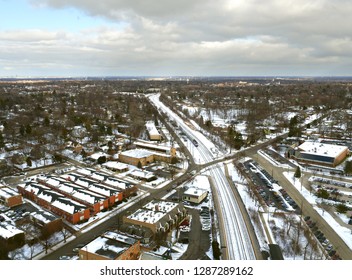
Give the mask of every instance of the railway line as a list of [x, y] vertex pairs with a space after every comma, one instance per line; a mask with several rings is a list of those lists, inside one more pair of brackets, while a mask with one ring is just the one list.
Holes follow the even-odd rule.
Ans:
[[[213, 180], [217, 199], [218, 197], [218, 210], [220, 218], [221, 216], [220, 226], [223, 230], [222, 234], [223, 238], [222, 242], [227, 244], [222, 244], [226, 252], [225, 256], [229, 259], [248, 260], [256, 259], [253, 247], [254, 242], [252, 242], [248, 229], [243, 217], [234, 192], [232, 191], [225, 174], [220, 164], [216, 164], [209, 167], [208, 171]], [[149, 97], [151, 101], [156, 106], [164, 111], [169, 117], [175, 121], [191, 141], [197, 150], [204, 163], [214, 162], [215, 157], [210, 147], [205, 145], [203, 139], [194, 131], [176, 114], [159, 101], [157, 94]]]

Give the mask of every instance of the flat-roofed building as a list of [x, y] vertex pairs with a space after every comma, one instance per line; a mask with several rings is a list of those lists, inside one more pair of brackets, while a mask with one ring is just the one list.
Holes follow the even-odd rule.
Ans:
[[139, 180], [143, 180], [144, 181], [149, 182], [153, 181], [157, 179], [155, 175], [151, 172], [147, 172], [149, 171], [134, 169], [130, 174], [129, 172], [129, 176], [130, 176]]
[[2, 203], [6, 206], [9, 207], [13, 207], [19, 205], [23, 203], [22, 195], [20, 194], [16, 191], [11, 188], [7, 187], [0, 187], [0, 203]]
[[82, 260], [138, 260], [141, 252], [140, 241], [124, 234], [119, 233], [115, 232], [107, 232], [102, 235], [98, 237], [79, 250], [79, 259]]
[[173, 157], [177, 156], [176, 155], [176, 148], [172, 147], [149, 142], [136, 141], [134, 144], [136, 147], [137, 148], [149, 150], [153, 152], [165, 154], [167, 154]]
[[147, 121], [146, 123], [146, 127], [148, 134], [150, 140], [153, 141], [160, 141], [162, 138], [161, 134], [160, 134], [155, 125], [154, 121]]
[[67, 198], [62, 194], [48, 187], [38, 183], [30, 182], [25, 184], [21, 184], [17, 186], [19, 192], [25, 197], [29, 199], [39, 205], [49, 210], [68, 221], [71, 223], [75, 224], [81, 221], [89, 219], [90, 215], [90, 209], [85, 205], [71, 199]]
[[12, 250], [20, 247], [24, 245], [25, 243], [25, 235], [24, 231], [21, 230], [16, 227], [11, 221], [7, 220], [0, 222], [0, 246], [5, 246], [9, 249]]
[[119, 155], [119, 160], [124, 163], [136, 166], [140, 166], [142, 167], [147, 165], [156, 161], [161, 161], [169, 163], [171, 162], [172, 158], [174, 158], [176, 154], [176, 150], [174, 148], [170, 148], [170, 149], [169, 153], [160, 152], [150, 149], [142, 149], [136, 148], [138, 149], [133, 149], [122, 152]]
[[295, 149], [294, 153], [294, 157], [298, 160], [304, 161], [309, 163], [316, 164], [325, 165], [334, 167], [341, 163], [347, 156], [349, 152], [348, 147], [346, 146], [335, 145], [331, 144], [327, 144], [315, 141], [306, 141]]
[[123, 217], [123, 221], [127, 223], [142, 226], [151, 229], [155, 233], [163, 232], [168, 232], [172, 228], [178, 226], [187, 216], [187, 211], [184, 207], [182, 203], [178, 203], [167, 201], [162, 201], [154, 200], [145, 205], [132, 214], [128, 216]]
[[208, 195], [208, 191], [207, 190], [196, 187], [190, 187], [184, 192], [183, 196], [183, 200], [188, 201], [192, 203], [198, 204], [202, 202], [207, 196]]
[[154, 154], [150, 151], [142, 149], [131, 149], [133, 150], [128, 150], [120, 153], [119, 156], [119, 160], [124, 163], [130, 164], [136, 166], [140, 165], [143, 166], [147, 165], [154, 162]]
[[114, 161], [109, 161], [105, 163], [104, 162], [103, 166], [108, 169], [113, 171], [121, 173], [123, 172], [127, 172], [129, 169], [128, 165], [120, 162]]

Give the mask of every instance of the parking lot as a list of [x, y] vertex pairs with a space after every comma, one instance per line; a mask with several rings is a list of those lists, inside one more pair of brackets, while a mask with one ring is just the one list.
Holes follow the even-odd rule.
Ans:
[[295, 201], [289, 196], [285, 190], [278, 186], [277, 182], [269, 172], [261, 167], [259, 164], [252, 160], [244, 162], [244, 166], [247, 170], [251, 179], [252, 183], [254, 184], [259, 196], [261, 197], [267, 206], [274, 207], [281, 210], [286, 211], [296, 211], [296, 213], [299, 213], [299, 207]]

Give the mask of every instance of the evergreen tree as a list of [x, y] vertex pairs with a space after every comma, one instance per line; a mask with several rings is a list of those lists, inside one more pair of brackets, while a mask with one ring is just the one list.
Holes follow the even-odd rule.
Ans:
[[294, 177], [297, 178], [301, 178], [301, 171], [299, 166], [298, 166], [295, 172]]
[[27, 166], [31, 167], [32, 165], [32, 161], [30, 157], [27, 157], [26, 161], [27, 165]]
[[348, 175], [352, 174], [352, 161], [346, 161], [344, 170], [345, 174], [349, 174]]

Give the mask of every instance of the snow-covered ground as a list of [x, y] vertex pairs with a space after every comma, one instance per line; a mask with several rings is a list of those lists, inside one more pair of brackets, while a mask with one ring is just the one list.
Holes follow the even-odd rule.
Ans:
[[305, 198], [308, 202], [312, 204], [315, 210], [320, 214], [322, 218], [326, 220], [336, 232], [344, 241], [347, 245], [348, 247], [352, 249], [352, 239], [351, 230], [346, 227], [341, 226], [328, 212], [323, 209], [319, 208], [317, 197], [310, 193], [305, 187], [301, 187], [301, 184], [299, 180], [294, 180], [294, 172], [284, 172], [285, 177], [286, 177]]
[[[275, 207], [269, 207], [269, 211], [261, 206], [249, 189], [245, 179], [240, 174], [233, 164], [229, 162], [228, 167], [233, 180], [248, 211], [260, 246], [264, 250], [268, 250], [268, 243], [278, 244], [282, 250], [285, 259], [293, 260], [312, 259], [321, 259], [323, 255], [319, 247], [309, 246], [307, 236], [303, 234], [303, 230], [297, 228], [300, 220], [299, 216], [291, 212], [278, 211]], [[299, 242], [295, 244], [297, 237]], [[297, 233], [301, 230], [300, 234]]]
[[[90, 218], [87, 222], [81, 224], [73, 225], [69, 225], [75, 230], [79, 230], [82, 232], [87, 232], [113, 216], [126, 209], [134, 204], [139, 202], [140, 200], [149, 195], [149, 193], [143, 192], [141, 190], [137, 196], [129, 198], [127, 202], [123, 202], [116, 208], [110, 211], [97, 213], [95, 216]], [[38, 242], [32, 246], [28, 246], [27, 244], [22, 247], [10, 252], [8, 256], [12, 259], [25, 260], [32, 259], [39, 259], [45, 255], [45, 247], [43, 242]], [[65, 245], [65, 237], [67, 242], [72, 240], [76, 237], [66, 232], [66, 238], [61, 231], [52, 235], [48, 240], [49, 247], [48, 252], [49, 253], [64, 245]]]

